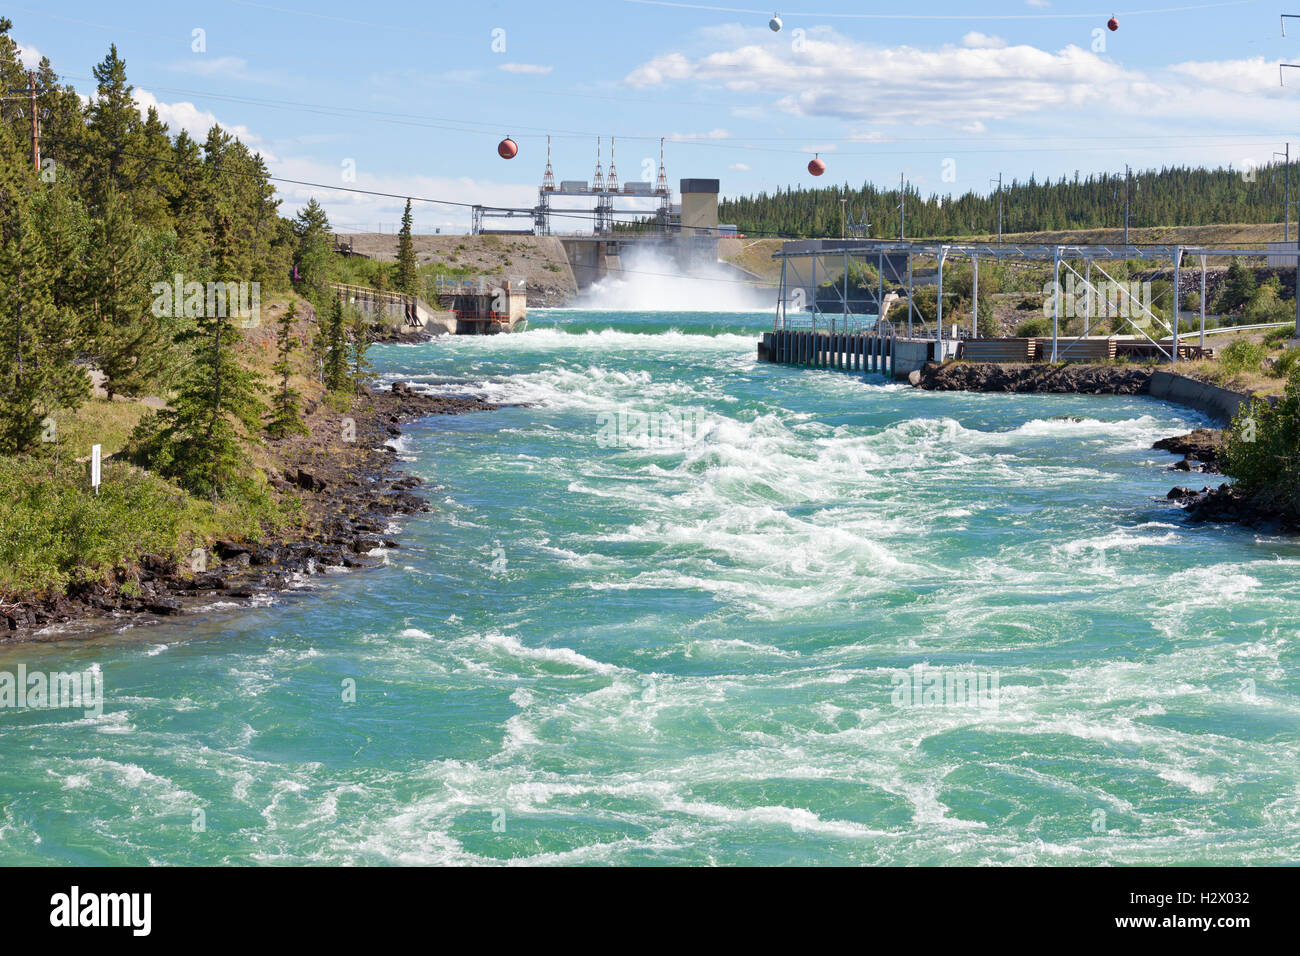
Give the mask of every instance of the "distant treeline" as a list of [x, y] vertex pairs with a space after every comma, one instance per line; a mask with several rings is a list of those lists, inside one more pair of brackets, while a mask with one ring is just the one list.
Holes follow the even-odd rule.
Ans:
[[[1293, 202], [1300, 175], [1280, 163], [1247, 170], [1170, 167], [1133, 173], [1127, 186], [1131, 197], [1130, 226], [1191, 226], [1224, 223], [1270, 223], [1284, 221], [1285, 175], [1291, 174]], [[847, 198], [847, 217], [850, 224], [865, 221], [872, 224], [868, 234], [875, 238], [896, 238], [899, 234], [900, 191], [867, 184], [855, 189], [847, 184], [819, 189], [790, 189], [721, 201], [718, 221], [737, 225], [740, 232], [753, 236], [821, 237], [842, 235], [841, 199]], [[1007, 233], [1122, 227], [1126, 186], [1124, 173], [1082, 177], [1077, 172], [1072, 179], [1012, 181], [1002, 186], [1003, 231]], [[915, 187], [906, 189], [906, 237], [941, 237], [996, 233], [998, 217], [997, 193], [923, 197]]]

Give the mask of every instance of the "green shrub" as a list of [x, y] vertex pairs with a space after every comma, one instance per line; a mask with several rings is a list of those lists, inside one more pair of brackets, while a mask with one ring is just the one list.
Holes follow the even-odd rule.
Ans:
[[1244, 340], [1238, 340], [1224, 348], [1218, 357], [1220, 370], [1225, 376], [1230, 377], [1248, 371], [1258, 371], [1266, 354], [1264, 347], [1260, 344]]
[[1289, 325], [1267, 331], [1264, 336], [1265, 343], [1275, 346], [1283, 342], [1296, 336], [1296, 330], [1294, 325]]
[[1272, 376], [1279, 378], [1289, 378], [1292, 372], [1300, 361], [1300, 349], [1292, 348], [1283, 352], [1277, 359], [1275, 364], [1267, 373]]
[[1015, 336], [1023, 338], [1045, 336], [1051, 333], [1051, 321], [1044, 316], [1039, 316], [1020, 323], [1015, 329]]
[[1258, 399], [1243, 407], [1234, 420], [1228, 434], [1222, 461], [1223, 470], [1244, 492], [1294, 512], [1300, 512], [1300, 367], [1293, 364], [1282, 400], [1275, 407]]
[[93, 494], [85, 467], [63, 467], [55, 477], [47, 462], [31, 458], [0, 458], [0, 594], [59, 592], [79, 583], [108, 580], [116, 570], [132, 570], [145, 552], [176, 558], [216, 538], [252, 539], [266, 531], [279, 530], [299, 520], [293, 509], [278, 508], [265, 486], [249, 482], [244, 495], [213, 508], [154, 475], [115, 460], [104, 462], [100, 494]]
[[1284, 321], [1294, 315], [1294, 301], [1281, 298], [1276, 282], [1270, 282], [1259, 286], [1251, 296], [1245, 307], [1243, 314], [1246, 324], [1261, 324]]
[[[914, 310], [916, 315], [931, 323], [935, 322], [937, 314], [937, 286], [914, 286], [913, 293]], [[901, 302], [893, 308], [901, 306], [906, 309], [906, 302]], [[945, 325], [951, 325], [945, 316]], [[945, 306], [945, 313], [950, 312]]]

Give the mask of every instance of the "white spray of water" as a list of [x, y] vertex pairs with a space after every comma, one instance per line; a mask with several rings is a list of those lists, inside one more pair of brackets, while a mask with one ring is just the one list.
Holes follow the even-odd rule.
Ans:
[[767, 311], [775, 308], [776, 292], [762, 290], [743, 280], [737, 272], [717, 263], [696, 264], [688, 272], [671, 256], [650, 248], [628, 249], [622, 256], [622, 269], [595, 283], [580, 296], [571, 308], [599, 311], [680, 312], [742, 312]]

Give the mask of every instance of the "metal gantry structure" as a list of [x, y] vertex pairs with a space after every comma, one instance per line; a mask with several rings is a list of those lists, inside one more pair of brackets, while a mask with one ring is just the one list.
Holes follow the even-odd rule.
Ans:
[[[774, 331], [809, 328], [830, 334], [870, 332], [880, 324], [880, 303], [886, 303], [886, 272], [892, 273], [894, 286], [906, 288], [907, 319], [892, 319], [893, 327], [906, 329], [905, 339], [932, 339], [935, 359], [955, 355], [959, 338], [978, 338], [978, 267], [981, 260], [1052, 266], [1052, 281], [1045, 291], [1051, 298], [1051, 362], [1069, 353], [1071, 346], [1087, 338], [1097, 322], [1116, 317], [1107, 306], [1117, 301], [1124, 307], [1119, 316], [1162, 358], [1178, 362], [1180, 341], [1179, 302], [1184, 263], [1200, 264], [1199, 345], [1205, 346], [1207, 260], [1212, 257], [1267, 257], [1300, 260], [1300, 251], [1294, 248], [1270, 249], [1208, 247], [1187, 245], [1013, 244], [837, 239], [787, 241], [772, 257], [782, 263]], [[1136, 259], [1173, 270], [1174, 321], [1169, 323], [1133, 292], [1132, 283], [1116, 279], [1106, 265]], [[944, 315], [944, 271], [954, 260], [970, 262], [972, 275], [972, 308], [969, 317]], [[916, 309], [914, 259], [934, 259], [937, 290], [934, 325]], [[1072, 275], [1083, 300], [1083, 332], [1067, 339], [1062, 328], [1062, 275]], [[873, 308], [855, 312], [849, 280], [854, 264], [875, 265], [879, 282], [873, 298], [856, 300]], [[819, 286], [818, 262], [838, 261], [834, 274], [823, 264], [823, 276], [835, 280]], [[822, 307], [827, 298], [817, 294], [825, 286], [840, 309]], [[1154, 337], [1134, 318], [1148, 320], [1152, 327], [1169, 333]], [[960, 327], [969, 318], [969, 333]], [[1104, 277], [1094, 283], [1094, 271]]]
[[[637, 217], [654, 216], [656, 231], [665, 234], [671, 231], [672, 207], [661, 138], [659, 164], [655, 182], [629, 181], [619, 186], [614, 157], [615, 142], [611, 137], [609, 166], [607, 173], [602, 164], [600, 139], [598, 137], [596, 166], [591, 180], [562, 180], [557, 183], [552, 168], [548, 135], [546, 169], [538, 194], [538, 204], [531, 208], [475, 205], [472, 210], [472, 233], [553, 235], [551, 217], [555, 215], [591, 220], [595, 236], [608, 236], [614, 233], [615, 216], [622, 215]], [[595, 199], [594, 207], [565, 207], [555, 205], [555, 197]], [[651, 199], [656, 201], [656, 209], [616, 207], [616, 200]], [[530, 222], [526, 228], [509, 228], [521, 219]], [[489, 225], [495, 223], [506, 223], [504, 229]]]

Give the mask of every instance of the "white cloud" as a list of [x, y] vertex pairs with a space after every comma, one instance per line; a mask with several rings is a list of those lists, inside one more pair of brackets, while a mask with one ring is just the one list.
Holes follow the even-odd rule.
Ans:
[[549, 65], [545, 65], [522, 63], [504, 63], [499, 66], [500, 70], [507, 72], [516, 74], [537, 75], [544, 75], [552, 72], [553, 67]]
[[736, 163], [730, 165], [727, 167], [729, 171], [751, 171], [752, 167], [744, 163]]
[[[167, 103], [160, 101], [147, 90], [136, 88], [132, 96], [142, 116], [152, 107], [156, 109], [161, 120], [167, 124], [172, 135], [184, 129], [191, 137], [202, 142], [213, 125], [218, 124], [228, 133], [237, 137], [246, 145], [255, 150], [260, 138], [244, 125], [223, 123], [212, 112], [200, 109], [190, 102]], [[263, 154], [268, 161], [272, 158], [263, 150]]]
[[878, 131], [857, 131], [849, 135], [848, 139], [852, 142], [880, 143], [893, 142], [894, 138]]
[[731, 138], [732, 134], [728, 130], [721, 128], [717, 128], [703, 133], [689, 133], [673, 132], [667, 137], [669, 141], [678, 142], [685, 142], [703, 140], [722, 140]]
[[632, 69], [623, 82], [644, 89], [678, 82], [770, 96], [766, 104], [745, 109], [783, 112], [800, 118], [829, 118], [885, 124], [947, 125], [969, 132], [983, 132], [988, 122], [1047, 117], [1054, 121], [1089, 123], [1097, 110], [1139, 121], [1193, 117], [1234, 122], [1255, 119], [1275, 121], [1280, 99], [1292, 99], [1295, 93], [1278, 88], [1277, 63], [1260, 57], [1244, 60], [1185, 63], [1148, 72], [1124, 66], [1114, 60], [1073, 45], [1051, 51], [974, 32], [965, 35], [963, 45], [878, 47], [861, 43], [824, 29], [812, 30], [799, 52], [781, 44], [755, 40], [747, 30], [737, 46], [691, 58], [679, 53], [657, 57]]
[[692, 75], [695, 66], [681, 53], [674, 53], [658, 57], [638, 67], [624, 81], [633, 87], [642, 87], [659, 85], [668, 81], [685, 79]]
[[984, 34], [973, 30], [962, 37], [962, 45], [971, 48], [1001, 49], [1007, 46], [1007, 41], [999, 37]]
[[1261, 56], [1249, 59], [1230, 61], [1186, 62], [1169, 66], [1169, 71], [1196, 82], [1237, 93], [1253, 94], [1272, 93], [1280, 86], [1278, 61], [1269, 61]]
[[[270, 164], [273, 176], [405, 196], [455, 199], [459, 202], [530, 209], [537, 201], [537, 185], [496, 182], [482, 177], [399, 176], [369, 173], [364, 167], [357, 169], [356, 181], [343, 181], [340, 165], [302, 157], [286, 157]], [[385, 223], [385, 231], [393, 231], [402, 217], [405, 199], [282, 183], [275, 183], [281, 203], [280, 214], [291, 217], [313, 197], [324, 206], [334, 228], [340, 232], [373, 231], [378, 224]], [[444, 206], [415, 201], [412, 210], [416, 231], [428, 232], [441, 227], [444, 231], [467, 230], [470, 223], [470, 210], [462, 206]], [[579, 228], [584, 224], [575, 220], [556, 219], [557, 229]]]
[[19, 57], [26, 68], [30, 69], [34, 69], [38, 67], [43, 55], [34, 45], [26, 44], [18, 44], [17, 51]]

